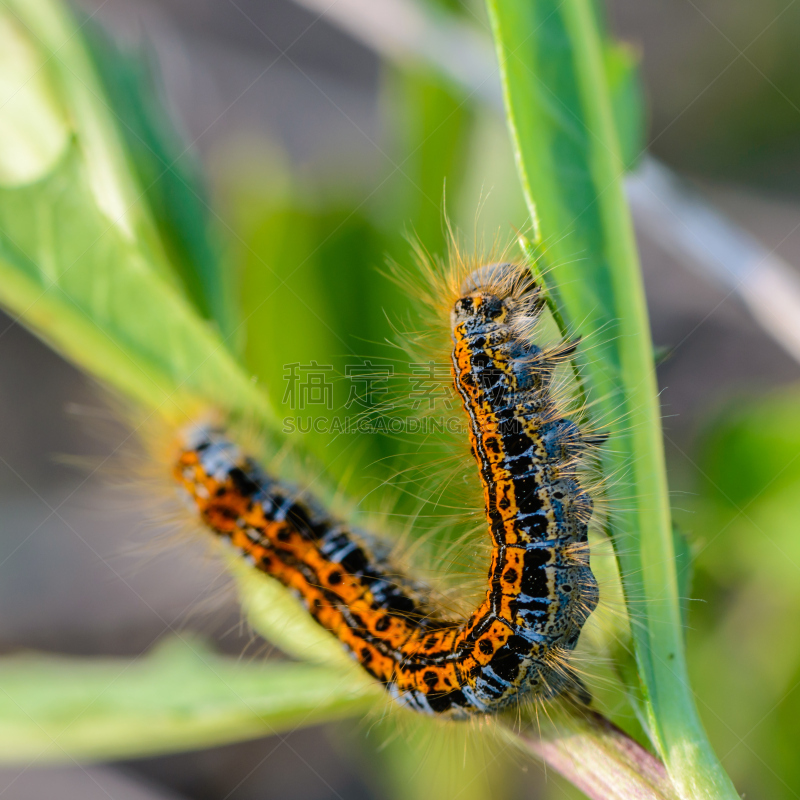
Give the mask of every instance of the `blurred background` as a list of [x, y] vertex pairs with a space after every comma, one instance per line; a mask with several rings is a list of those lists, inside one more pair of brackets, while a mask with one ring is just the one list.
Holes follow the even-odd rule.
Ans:
[[[155, 68], [161, 103], [178, 133], [175, 153], [188, 170], [198, 163], [207, 177], [210, 221], [223, 259], [238, 276], [240, 303], [249, 323], [234, 336], [277, 401], [286, 387], [286, 364], [344, 365], [365, 358], [396, 365], [392, 324], [409, 310], [382, 270], [388, 257], [408, 264], [406, 233], [414, 231], [430, 251], [444, 253], [442, 214], [445, 183], [448, 214], [468, 237], [525, 227], [526, 220], [503, 118], [476, 94], [471, 97], [419, 64], [391, 62], [311, 7], [286, 0], [79, 0], [73, 7]], [[654, 340], [668, 355], [659, 367], [670, 480], [677, 522], [692, 544], [696, 564], [687, 608], [689, 661], [701, 715], [724, 765], [743, 795], [776, 798], [800, 797], [800, 764], [796, 756], [800, 707], [800, 491], [800, 366], [754, 319], [732, 291], [666, 253], [645, 231], [638, 232]], [[89, 382], [6, 316], [0, 319], [0, 412], [6, 421], [0, 447], [0, 646], [7, 653], [24, 647], [78, 654], [137, 655], [174, 630], [199, 630], [225, 652], [261, 654], [241, 624], [234, 595], [218, 567], [203, 558], [147, 545], [157, 535], [136, 498], [109, 487], [105, 469], [128, 435]], [[647, 149], [692, 181], [711, 202], [790, 265], [800, 266], [800, 7], [787, 0], [608, 1], [609, 27], [641, 54]], [[61, 798], [190, 798], [214, 800], [425, 797], [432, 787], [397, 786], [400, 764], [420, 755], [368, 723], [319, 728], [207, 751], [107, 765], [0, 770], [0, 795], [6, 800]], [[575, 793], [552, 774], [490, 752], [476, 771], [469, 797], [563, 798]], [[336, 476], [363, 468], [367, 490], [398, 470], [397, 454], [382, 436], [331, 445], [331, 436], [308, 434], [306, 445]], [[482, 3], [451, 1], [440, 4], [489, 39]], [[347, 390], [334, 384], [335, 407], [345, 407]]]

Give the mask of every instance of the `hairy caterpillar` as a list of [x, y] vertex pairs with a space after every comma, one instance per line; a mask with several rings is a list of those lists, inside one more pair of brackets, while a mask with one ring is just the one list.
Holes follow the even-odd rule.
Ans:
[[598, 602], [597, 584], [589, 566], [586, 534], [593, 503], [577, 478], [581, 454], [603, 438], [583, 434], [575, 423], [561, 416], [550, 389], [554, 371], [575, 349], [577, 342], [543, 350], [528, 340], [544, 304], [540, 288], [522, 267], [504, 263], [480, 267], [464, 280], [450, 313], [453, 381], [469, 419], [471, 449], [479, 467], [492, 550], [485, 597], [469, 618], [459, 623], [444, 618], [411, 580], [398, 579], [357, 534], [332, 518], [314, 501], [303, 497], [269, 475], [214, 426], [197, 425], [185, 431], [173, 472], [207, 527], [228, 540], [256, 567], [296, 592], [315, 621], [334, 634], [368, 673], [382, 683], [397, 702], [418, 711], [457, 718], [492, 713], [531, 695], [545, 700], [566, 692], [587, 703], [590, 697], [566, 661], [587, 618]]

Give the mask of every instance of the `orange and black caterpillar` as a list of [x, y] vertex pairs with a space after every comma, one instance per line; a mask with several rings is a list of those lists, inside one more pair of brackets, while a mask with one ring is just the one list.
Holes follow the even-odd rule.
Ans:
[[242, 453], [220, 430], [200, 424], [185, 432], [173, 475], [191, 498], [204, 523], [240, 551], [255, 566], [294, 591], [314, 619], [337, 638], [366, 671], [383, 684], [398, 703], [419, 711], [458, 718], [494, 712], [530, 695], [545, 700], [566, 692], [588, 703], [588, 695], [565, 659], [576, 644], [583, 624], [598, 602], [597, 585], [588, 563], [587, 528], [593, 504], [575, 472], [583, 452], [601, 439], [583, 434], [575, 423], [560, 416], [550, 388], [555, 369], [574, 349], [574, 343], [543, 350], [527, 340], [544, 306], [540, 290], [521, 267], [497, 263], [474, 271], [462, 285], [451, 312], [453, 380], [469, 418], [472, 451], [479, 467], [493, 548], [485, 598], [469, 618], [458, 624], [430, 606], [412, 581], [396, 577], [350, 528], [332, 519], [315, 501], [303, 498]]

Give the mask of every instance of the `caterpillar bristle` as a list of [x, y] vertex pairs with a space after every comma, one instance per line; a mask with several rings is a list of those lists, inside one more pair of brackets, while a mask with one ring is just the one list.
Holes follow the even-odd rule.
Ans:
[[597, 433], [588, 435], [584, 432], [583, 439], [584, 444], [590, 447], [600, 447], [604, 445], [608, 442], [610, 434], [606, 432]]

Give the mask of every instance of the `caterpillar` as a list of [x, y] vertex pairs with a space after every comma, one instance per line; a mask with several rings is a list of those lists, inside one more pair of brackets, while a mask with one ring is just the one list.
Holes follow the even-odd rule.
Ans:
[[229, 542], [255, 567], [293, 590], [315, 621], [334, 635], [364, 670], [384, 685], [393, 700], [416, 711], [458, 719], [493, 713], [530, 696], [544, 701], [564, 693], [587, 704], [591, 697], [567, 662], [585, 622], [598, 602], [598, 587], [589, 565], [587, 533], [593, 505], [576, 472], [583, 453], [603, 439], [583, 433], [575, 422], [561, 416], [551, 388], [555, 368], [571, 356], [578, 343], [566, 341], [547, 349], [528, 341], [544, 306], [543, 291], [524, 268], [506, 262], [479, 267], [464, 280], [450, 313], [453, 383], [468, 417], [471, 448], [480, 475], [491, 544], [491, 559], [484, 598], [467, 620], [454, 621], [438, 610], [414, 581], [393, 574], [385, 558], [374, 555], [366, 537], [332, 517], [317, 503], [267, 473], [216, 426], [198, 423], [183, 432], [173, 474], [206, 527]]

